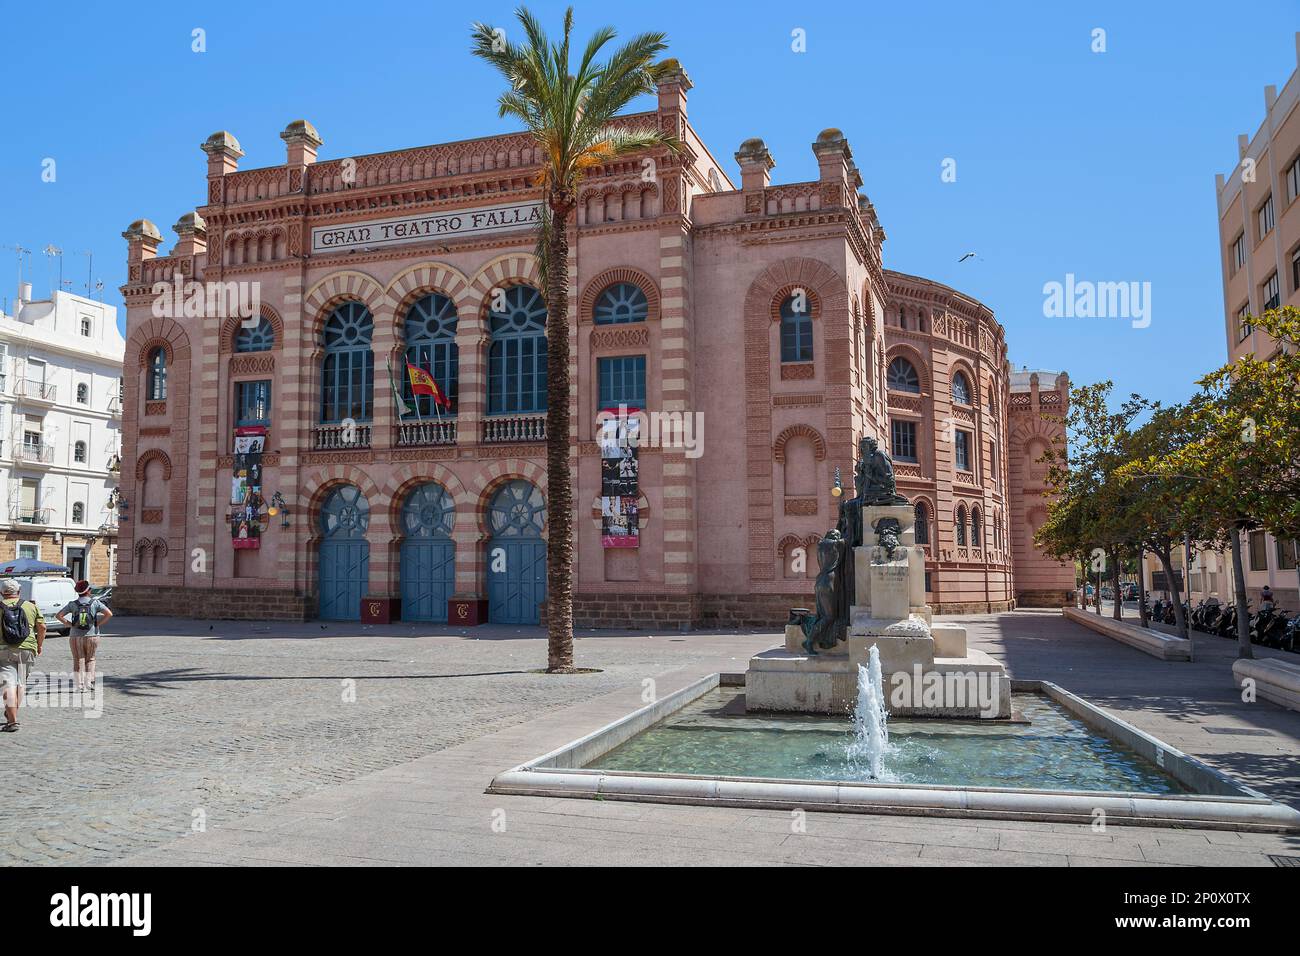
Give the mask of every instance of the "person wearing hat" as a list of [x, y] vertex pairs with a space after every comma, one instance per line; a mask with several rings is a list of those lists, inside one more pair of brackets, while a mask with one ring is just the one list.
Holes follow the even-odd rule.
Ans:
[[0, 679], [0, 694], [3, 698], [5, 722], [1, 731], [16, 732], [19, 728], [17, 712], [21, 705], [29, 668], [42, 651], [46, 629], [43, 618], [33, 603], [20, 601], [20, 587], [17, 581], [9, 578], [0, 583]]
[[56, 618], [69, 629], [70, 644], [77, 690], [93, 690], [95, 681], [96, 657], [102, 625], [114, 616], [107, 606], [92, 596], [89, 581], [81, 580], [75, 584], [76, 599], [68, 603], [56, 614]]

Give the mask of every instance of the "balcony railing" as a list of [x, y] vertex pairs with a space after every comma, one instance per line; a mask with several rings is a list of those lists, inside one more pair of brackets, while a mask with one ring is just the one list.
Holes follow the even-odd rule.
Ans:
[[56, 397], [56, 388], [54, 384], [32, 379], [24, 379], [17, 382], [16, 396], [35, 401], [54, 403]]
[[457, 441], [457, 421], [453, 418], [445, 418], [412, 422], [400, 422], [397, 427], [395, 444], [399, 447], [454, 445]]
[[23, 443], [15, 446], [16, 458], [20, 461], [42, 464], [49, 464], [53, 462], [54, 450], [52, 445]]
[[320, 424], [314, 427], [313, 450], [335, 450], [366, 449], [371, 447], [372, 424], [368, 423], [351, 423], [347, 424]]
[[11, 522], [19, 524], [40, 525], [47, 525], [50, 521], [51, 510], [46, 508], [28, 509], [19, 506], [11, 509], [10, 516]]
[[483, 422], [483, 443], [529, 442], [544, 441], [546, 437], [546, 417], [544, 412], [524, 415], [502, 415], [486, 417]]
[[122, 404], [116, 396], [109, 400], [108, 411], [111, 418], [121, 418], [122, 414]]

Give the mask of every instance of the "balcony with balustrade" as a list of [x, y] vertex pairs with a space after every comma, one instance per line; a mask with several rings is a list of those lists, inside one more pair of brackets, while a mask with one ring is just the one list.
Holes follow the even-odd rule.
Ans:
[[40, 526], [49, 525], [51, 518], [51, 509], [45, 508], [28, 508], [21, 506], [16, 506], [10, 509], [10, 524], [17, 526]]
[[368, 449], [372, 447], [372, 423], [348, 422], [346, 423], [324, 423], [314, 426], [312, 447], [314, 451], [339, 451]]
[[15, 446], [15, 462], [21, 466], [46, 467], [53, 465], [54, 453], [53, 445], [24, 442]]
[[520, 442], [538, 442], [546, 440], [546, 413], [491, 415], [483, 419], [482, 442], [488, 444]]
[[46, 406], [52, 406], [56, 401], [56, 388], [53, 384], [34, 379], [20, 379], [15, 384], [15, 397], [19, 399], [21, 403]]
[[399, 422], [394, 430], [394, 446], [400, 448], [455, 445], [457, 441], [457, 421], [455, 417], [444, 416], [439, 418]]

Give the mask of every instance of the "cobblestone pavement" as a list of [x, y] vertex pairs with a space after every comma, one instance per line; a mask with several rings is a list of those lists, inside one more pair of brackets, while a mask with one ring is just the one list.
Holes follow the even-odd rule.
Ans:
[[[195, 820], [215, 829], [302, 795], [420, 757], [650, 677], [700, 657], [680, 635], [624, 637], [579, 634], [578, 663], [605, 669], [595, 675], [545, 676], [546, 643], [541, 631], [498, 627], [427, 637], [434, 626], [286, 625], [191, 622], [123, 616], [114, 620], [100, 648], [100, 669], [105, 678], [102, 716], [94, 720], [75, 708], [23, 709], [19, 733], [0, 735], [0, 787], [7, 810], [0, 818], [0, 863], [105, 863], [189, 833]], [[66, 672], [72, 664], [66, 638], [49, 637], [38, 670]], [[355, 703], [345, 700], [348, 682], [355, 682]], [[762, 637], [745, 640], [759, 649], [772, 641]]]
[[[544, 676], [545, 642], [540, 631], [493, 627], [437, 635], [413, 626], [279, 625], [118, 618], [100, 649], [106, 682], [103, 717], [91, 720], [71, 709], [27, 710], [21, 733], [0, 735], [0, 782], [9, 812], [0, 816], [0, 863], [537, 863], [590, 862], [687, 864], [707, 859], [717, 863], [1054, 864], [1271, 864], [1269, 854], [1300, 855], [1300, 837], [1121, 827], [1101, 841], [1085, 825], [812, 814], [808, 839], [794, 843], [782, 812], [488, 796], [482, 791], [494, 774], [590, 731], [636, 707], [647, 677], [667, 688], [714, 669], [742, 671], [750, 654], [776, 643], [777, 635], [581, 633], [576, 647], [579, 664], [604, 669], [598, 675]], [[1194, 664], [1158, 661], [1047, 612], [964, 617], [972, 644], [1004, 660], [1014, 677], [1050, 679], [1278, 799], [1300, 805], [1300, 715], [1265, 703], [1243, 704], [1231, 683], [1231, 642], [1198, 637]], [[70, 662], [66, 639], [50, 638], [42, 666], [64, 671]], [[509, 838], [493, 833], [490, 815], [503, 805], [510, 810]], [[197, 810], [203, 813], [206, 833], [191, 832]], [[344, 700], [349, 681], [355, 681], [355, 703]]]

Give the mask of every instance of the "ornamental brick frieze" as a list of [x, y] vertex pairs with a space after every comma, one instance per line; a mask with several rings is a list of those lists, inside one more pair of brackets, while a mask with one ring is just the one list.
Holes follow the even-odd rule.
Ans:
[[627, 348], [647, 345], [649, 341], [649, 333], [647, 328], [642, 324], [633, 327], [625, 328], [610, 328], [593, 331], [590, 340], [591, 349], [618, 348]]
[[454, 460], [458, 457], [458, 449], [454, 447], [423, 447], [407, 449], [394, 449], [389, 456], [392, 461]]
[[[263, 467], [270, 468], [278, 467], [280, 464], [280, 453], [267, 453], [262, 455], [261, 460]], [[217, 469], [228, 469], [234, 467], [234, 455], [222, 455], [217, 457]]]
[[796, 393], [773, 396], [773, 405], [779, 407], [789, 407], [810, 406], [823, 404], [824, 396], [819, 393]]
[[146, 402], [145, 409], [146, 416], [158, 415], [162, 415], [166, 413], [166, 401], [152, 401]]
[[231, 374], [270, 373], [274, 372], [275, 366], [274, 356], [269, 354], [245, 354], [236, 356], [230, 360], [229, 370]]
[[816, 515], [818, 510], [818, 502], [816, 498], [786, 498], [784, 502], [784, 514], [791, 516], [809, 516]]
[[301, 459], [302, 465], [374, 463], [375, 459], [374, 452], [370, 450], [357, 450], [353, 451], [325, 452], [316, 452], [304, 454]]
[[812, 380], [815, 376], [815, 367], [813, 363], [783, 363], [781, 366], [781, 374], [780, 376], [783, 381], [788, 380]]

